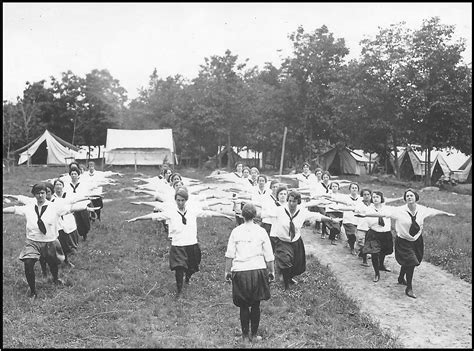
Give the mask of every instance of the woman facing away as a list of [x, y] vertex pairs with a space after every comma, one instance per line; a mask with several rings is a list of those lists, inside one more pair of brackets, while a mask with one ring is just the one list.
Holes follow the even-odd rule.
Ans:
[[235, 305], [240, 308], [240, 319], [243, 341], [250, 341], [260, 338], [257, 336], [260, 320], [260, 301], [270, 299], [270, 292], [269, 283], [275, 280], [274, 257], [269, 238], [265, 230], [261, 227], [253, 222], [257, 212], [255, 206], [250, 203], [246, 203], [242, 210], [242, 215], [244, 219], [244, 223], [232, 230], [229, 238], [225, 255], [225, 280], [232, 283], [232, 298]]

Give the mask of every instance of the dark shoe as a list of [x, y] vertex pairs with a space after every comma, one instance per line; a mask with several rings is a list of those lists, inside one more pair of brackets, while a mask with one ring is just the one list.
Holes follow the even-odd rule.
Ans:
[[29, 298], [32, 300], [36, 300], [37, 296], [36, 292], [32, 292], [30, 291], [28, 295], [28, 299]]
[[403, 285], [405, 285], [406, 287], [407, 283], [404, 277], [400, 278], [399, 276], [398, 280], [398, 284]]
[[380, 272], [381, 271], [391, 272], [391, 269], [387, 267], [383, 266], [380, 268]]
[[405, 294], [410, 297], [412, 298], [416, 298], [416, 296], [413, 292], [412, 289], [411, 289], [407, 287], [405, 290]]
[[337, 245], [337, 244], [335, 240], [331, 240], [331, 245]]
[[190, 282], [190, 277], [185, 277], [185, 281], [183, 281], [187, 284], [191, 283]]
[[368, 267], [369, 267], [369, 264], [367, 262], [363, 262], [362, 261], [361, 266]]
[[380, 278], [380, 275], [378, 274], [377, 273], [374, 277], [373, 282], [378, 282]]

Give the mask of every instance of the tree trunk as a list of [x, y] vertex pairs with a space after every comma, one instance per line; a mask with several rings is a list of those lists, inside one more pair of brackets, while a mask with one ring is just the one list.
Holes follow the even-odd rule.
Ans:
[[216, 168], [220, 169], [222, 167], [221, 160], [220, 152], [221, 152], [220, 148], [221, 144], [221, 138], [219, 134], [218, 139], [218, 144], [216, 160]]
[[398, 144], [396, 136], [394, 134], [393, 138], [394, 152], [394, 158], [395, 156], [394, 163], [394, 171], [397, 179], [400, 179], [400, 175], [398, 159], [398, 150], [397, 146]]
[[231, 143], [231, 139], [230, 132], [228, 132], [227, 135], [227, 153], [228, 157], [227, 162], [227, 166], [231, 171], [233, 168], [232, 161], [233, 157]]
[[431, 186], [431, 178], [430, 171], [431, 165], [430, 152], [431, 148], [427, 148], [426, 150], [425, 161], [425, 186]]

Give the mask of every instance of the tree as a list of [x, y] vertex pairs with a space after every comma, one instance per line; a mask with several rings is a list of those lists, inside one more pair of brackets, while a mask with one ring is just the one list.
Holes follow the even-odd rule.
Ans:
[[337, 139], [337, 134], [333, 125], [333, 110], [330, 102], [330, 84], [335, 82], [343, 65], [343, 59], [349, 52], [345, 45], [344, 38], [335, 39], [332, 33], [331, 34], [325, 24], [311, 33], [306, 33], [301, 25], [294, 33], [289, 35], [289, 39], [293, 42], [293, 56], [283, 61], [282, 68], [286, 78], [291, 78], [296, 86], [297, 102], [292, 108], [292, 127], [289, 126], [289, 135], [294, 136], [293, 142], [297, 143], [297, 149], [302, 150], [302, 156], [307, 159], [311, 159], [314, 141], [322, 139]]
[[430, 185], [431, 181], [430, 172], [431, 165], [430, 152], [434, 147], [456, 146], [465, 150], [465, 145], [471, 145], [472, 125], [470, 121], [472, 109], [472, 95], [467, 96], [472, 90], [472, 75], [467, 67], [461, 66], [462, 56], [465, 46], [463, 39], [454, 40], [454, 26], [442, 25], [438, 16], [423, 21], [422, 28], [414, 32], [411, 41], [411, 57], [410, 64], [407, 68], [407, 73], [411, 95], [409, 101], [411, 129], [413, 129], [412, 140], [420, 144], [426, 151], [425, 185]]
[[86, 75], [81, 88], [84, 98], [80, 102], [82, 106], [80, 108], [81, 114], [78, 116], [76, 130], [77, 136], [75, 142], [79, 144], [92, 145], [101, 145], [106, 143], [107, 128], [112, 128], [120, 125], [124, 109], [124, 105], [127, 99], [126, 91], [120, 84], [107, 70], [99, 70], [95, 69]]
[[[197, 78], [193, 80], [194, 92], [200, 93], [194, 95], [197, 99], [195, 107], [195, 114], [204, 118], [203, 122], [211, 127], [209, 134], [214, 134], [215, 138], [212, 139], [216, 147], [225, 143], [230, 150], [234, 146], [242, 146], [245, 144], [246, 118], [249, 105], [246, 100], [247, 95], [245, 93], [246, 84], [245, 81], [248, 75], [254, 74], [252, 70], [248, 71], [244, 70], [246, 63], [237, 63], [238, 55], [232, 55], [230, 50], [227, 49], [224, 56], [213, 56], [210, 58], [205, 58], [205, 64], [201, 65], [201, 69]], [[232, 160], [229, 156], [227, 167], [233, 168]]]

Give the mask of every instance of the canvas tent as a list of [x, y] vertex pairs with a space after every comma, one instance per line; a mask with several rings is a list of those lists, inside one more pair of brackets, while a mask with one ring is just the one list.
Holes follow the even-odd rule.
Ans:
[[175, 147], [172, 133], [172, 129], [136, 130], [114, 129], [108, 129], [107, 133], [105, 157], [105, 163], [111, 165], [161, 165], [164, 163], [173, 164], [177, 163], [175, 157]]
[[431, 166], [431, 172], [430, 170], [431, 178], [431, 183], [434, 184], [440, 179], [445, 180], [449, 180], [451, 176], [452, 171], [444, 157], [442, 153], [439, 153], [436, 157]]
[[436, 157], [431, 166], [431, 180], [433, 184], [440, 180], [454, 180], [463, 182], [469, 175], [469, 171], [467, 171], [465, 176], [463, 176], [463, 171], [468, 165], [469, 161], [469, 157], [463, 153], [456, 150], [445, 150], [439, 152]]
[[333, 175], [351, 174], [358, 175], [368, 173], [367, 165], [369, 161], [365, 155], [356, 153], [346, 147], [335, 147], [320, 155], [317, 159], [318, 162], [322, 168], [328, 170]]
[[453, 178], [459, 182], [462, 183], [472, 183], [472, 154], [459, 169], [453, 172]]
[[62, 165], [68, 164], [75, 157], [76, 153], [79, 149], [73, 145], [65, 141], [47, 130], [43, 134], [36, 139], [14, 152], [19, 155], [18, 165], [22, 164], [30, 160], [30, 164]]

